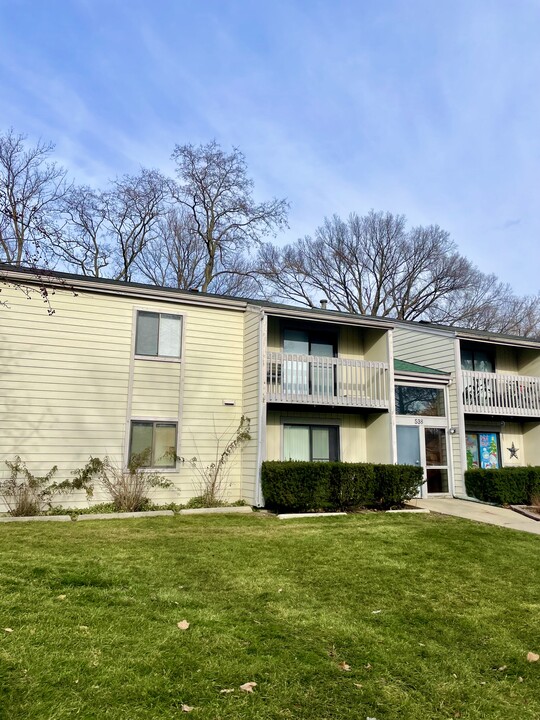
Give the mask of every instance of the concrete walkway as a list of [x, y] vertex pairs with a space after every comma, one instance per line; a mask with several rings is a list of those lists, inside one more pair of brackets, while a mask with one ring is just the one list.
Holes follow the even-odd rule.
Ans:
[[527, 518], [512, 510], [454, 498], [435, 498], [433, 499], [418, 499], [410, 502], [418, 507], [427, 509], [433, 512], [462, 518], [484, 523], [540, 535], [540, 522]]

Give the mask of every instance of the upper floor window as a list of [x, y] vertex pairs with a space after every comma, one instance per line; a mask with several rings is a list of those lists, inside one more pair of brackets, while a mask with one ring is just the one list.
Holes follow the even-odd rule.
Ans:
[[182, 317], [177, 315], [142, 311], [137, 311], [137, 320], [135, 354], [143, 356], [156, 357], [180, 358], [181, 352]]
[[482, 349], [482, 350], [474, 348], [462, 347], [461, 352], [461, 366], [463, 370], [467, 370], [481, 372], [494, 372], [495, 370], [494, 354], [488, 350]]
[[444, 390], [437, 388], [416, 386], [396, 385], [395, 390], [395, 414], [402, 415], [431, 416], [445, 417]]

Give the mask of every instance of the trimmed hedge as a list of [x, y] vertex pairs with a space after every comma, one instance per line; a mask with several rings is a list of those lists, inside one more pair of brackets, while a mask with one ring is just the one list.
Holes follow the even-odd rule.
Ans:
[[362, 507], [373, 508], [387, 508], [398, 505], [415, 496], [423, 480], [422, 468], [405, 465], [377, 465], [366, 463], [278, 461], [267, 461], [262, 464], [262, 486], [266, 507], [280, 511], [320, 511], [345, 510]]
[[526, 466], [528, 467], [512, 467], [496, 469], [482, 469], [466, 470], [465, 475], [466, 490], [468, 495], [483, 501], [496, 503], [501, 505], [510, 504], [530, 504], [533, 495], [540, 495], [540, 467]]

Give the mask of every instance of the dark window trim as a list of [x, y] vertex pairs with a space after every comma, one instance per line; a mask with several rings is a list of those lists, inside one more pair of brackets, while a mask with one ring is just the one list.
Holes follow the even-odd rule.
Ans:
[[460, 360], [462, 370], [463, 368], [463, 350], [472, 353], [473, 372], [477, 371], [475, 365], [475, 353], [483, 353], [488, 356], [493, 369], [492, 372], [496, 372], [496, 349], [492, 346], [465, 342], [461, 342], [460, 347]]
[[[467, 454], [467, 443], [466, 441], [467, 435], [475, 435], [476, 437], [477, 450], [479, 461], [479, 467], [481, 470], [481, 462], [480, 445], [479, 436], [482, 434], [486, 434], [495, 435], [497, 439], [497, 453], [498, 469], [503, 467], [502, 461], [501, 442], [501, 433], [497, 431], [489, 430], [469, 430], [465, 429], [465, 451]], [[466, 469], [469, 470], [468, 464], [466, 461]], [[467, 462], [467, 456], [466, 459]]]
[[308, 337], [308, 355], [311, 355], [311, 345], [318, 340], [328, 340], [328, 344], [332, 344], [334, 358], [338, 357], [339, 334], [339, 330], [335, 329], [321, 329], [317, 327], [308, 327], [300, 325], [284, 324], [281, 329], [281, 343], [282, 351], [284, 351], [285, 333], [288, 331], [305, 332]]
[[[309, 454], [310, 458], [309, 462], [332, 462], [340, 460], [340, 426], [338, 425], [303, 422], [294, 423], [290, 422], [283, 422], [283, 430], [287, 427], [304, 427], [309, 429]], [[332, 441], [332, 432], [329, 436], [329, 452], [330, 456], [328, 461], [324, 460], [313, 460], [313, 429], [328, 429], [334, 431], [334, 441]], [[335, 458], [331, 456], [335, 454]], [[286, 462], [289, 459], [285, 458]]]

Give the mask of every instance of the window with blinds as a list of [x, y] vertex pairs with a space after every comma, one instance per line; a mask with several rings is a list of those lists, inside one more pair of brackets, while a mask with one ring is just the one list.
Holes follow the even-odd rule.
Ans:
[[181, 357], [182, 316], [144, 311], [138, 311], [136, 333], [135, 354], [139, 356], [154, 357], [177, 358]]

